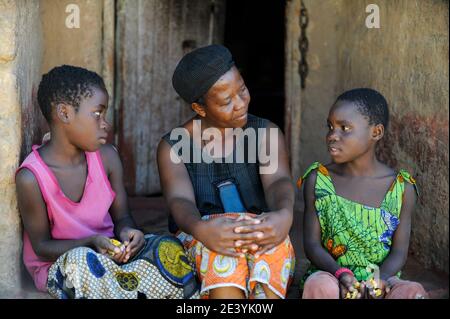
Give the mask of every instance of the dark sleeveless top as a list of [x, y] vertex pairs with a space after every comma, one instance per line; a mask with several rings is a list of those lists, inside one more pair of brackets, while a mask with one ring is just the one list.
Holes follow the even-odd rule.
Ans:
[[[228, 179], [232, 179], [238, 189], [244, 205], [248, 212], [259, 214], [268, 210], [259, 173], [259, 163], [257, 155], [255, 163], [251, 163], [248, 158], [248, 142], [246, 137], [244, 140], [244, 163], [225, 163], [223, 159], [221, 163], [212, 162], [208, 164], [202, 161], [199, 163], [193, 163], [194, 144], [191, 137], [190, 142], [191, 159], [190, 163], [184, 162], [185, 166], [188, 172], [193, 186], [197, 207], [202, 216], [213, 214], [217, 214], [224, 213], [218, 191], [215, 185], [220, 182]], [[257, 145], [259, 145], [258, 128], [267, 128], [268, 120], [264, 119], [248, 114], [247, 124], [241, 128], [245, 131], [249, 127], [255, 129], [257, 138]], [[175, 233], [178, 229], [174, 221], [173, 217], [169, 214], [169, 228], [170, 232]], [[178, 140], [170, 140], [170, 132], [163, 136], [163, 139], [172, 146], [181, 140], [181, 136]], [[182, 152], [181, 148], [177, 154], [181, 157]], [[258, 146], [255, 150], [258, 151]], [[236, 155], [234, 150], [233, 154]]]

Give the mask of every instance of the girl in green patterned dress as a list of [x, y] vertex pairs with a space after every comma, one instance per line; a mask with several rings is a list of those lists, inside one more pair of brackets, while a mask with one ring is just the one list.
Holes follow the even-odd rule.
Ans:
[[404, 265], [407, 257], [411, 225], [411, 215], [417, 198], [415, 180], [404, 170], [396, 171], [377, 160], [375, 150], [377, 143], [383, 138], [388, 122], [389, 115], [386, 99], [376, 90], [362, 88], [348, 91], [339, 96], [329, 112], [327, 123], [329, 129], [326, 140], [332, 163], [325, 166], [317, 162], [309, 167], [303, 177], [299, 179], [299, 188], [304, 180], [305, 211], [304, 222], [305, 227], [304, 234], [305, 253], [312, 264], [306, 275], [302, 298], [426, 298], [426, 293], [420, 284], [399, 279], [400, 271]]

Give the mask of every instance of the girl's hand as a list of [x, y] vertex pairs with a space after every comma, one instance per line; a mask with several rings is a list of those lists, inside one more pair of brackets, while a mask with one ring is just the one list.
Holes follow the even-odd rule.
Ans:
[[261, 214], [254, 218], [254, 220], [260, 220], [259, 224], [250, 225], [234, 228], [235, 233], [249, 233], [260, 232], [264, 235], [254, 242], [259, 246], [259, 250], [254, 256], [258, 257], [278, 245], [285, 240], [288, 235], [291, 224], [290, 225], [289, 220], [285, 215], [287, 212], [283, 210], [275, 211]]
[[339, 279], [339, 283], [341, 299], [361, 299], [364, 297], [364, 293], [365, 289], [364, 283], [359, 283], [354, 276], [348, 273], [343, 273], [340, 277]]
[[124, 257], [122, 262], [125, 263], [134, 256], [141, 250], [145, 243], [144, 234], [139, 230], [127, 227], [122, 230], [120, 234], [120, 238], [125, 246]]
[[95, 250], [99, 253], [103, 255], [107, 256], [112, 259], [117, 263], [122, 263], [124, 258], [125, 258], [125, 247], [119, 247], [114, 245], [108, 237], [101, 235], [95, 235], [92, 239], [92, 244]]
[[388, 292], [389, 294], [390, 288], [386, 281], [381, 279], [377, 280], [373, 279], [366, 281], [366, 286], [367, 298], [370, 299], [383, 299]]

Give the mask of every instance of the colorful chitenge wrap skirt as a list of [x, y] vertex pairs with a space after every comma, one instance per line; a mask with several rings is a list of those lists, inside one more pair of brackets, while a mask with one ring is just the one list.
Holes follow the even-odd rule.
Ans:
[[[208, 299], [210, 290], [223, 287], [235, 287], [241, 289], [247, 298], [254, 299], [264, 299], [268, 296], [266, 296], [262, 285], [266, 285], [270, 290], [280, 298], [284, 299], [288, 288], [292, 280], [295, 267], [295, 255], [293, 247], [288, 237], [277, 246], [256, 258], [255, 253], [249, 252], [245, 253], [243, 257], [238, 258], [221, 255], [209, 249], [190, 235], [179, 231], [177, 236], [186, 248], [188, 257], [196, 270], [197, 275], [201, 284], [200, 293], [202, 299]], [[246, 215], [253, 217], [257, 216], [250, 213], [224, 213], [202, 216], [203, 220], [220, 217], [237, 218]]]
[[47, 285], [48, 291], [52, 297], [66, 299], [73, 298], [78, 299], [82, 298], [97, 299], [103, 298], [114, 299], [156, 299], [199, 298], [198, 287], [193, 270], [186, 256], [182, 245], [178, 239], [172, 236], [145, 235], [145, 245], [138, 254], [125, 264], [118, 265], [113, 260], [86, 247], [81, 247], [73, 249], [60, 256], [54, 264], [50, 267]]

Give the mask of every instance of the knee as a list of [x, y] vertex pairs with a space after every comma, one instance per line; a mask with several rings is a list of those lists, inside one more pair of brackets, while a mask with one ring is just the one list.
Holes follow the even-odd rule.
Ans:
[[331, 274], [323, 273], [318, 273], [310, 276], [306, 281], [304, 285], [303, 295], [302, 298], [305, 299], [339, 299], [339, 287], [337, 281]]
[[209, 292], [209, 299], [245, 299], [246, 297], [245, 293], [242, 289], [235, 287], [221, 287], [219, 288], [210, 289]]
[[408, 299], [417, 299], [426, 298], [428, 297], [427, 293], [421, 284], [416, 282], [408, 282], [405, 286], [405, 291], [406, 289]]
[[428, 294], [420, 283], [408, 281], [405, 281], [393, 286], [392, 289], [390, 298], [395, 299], [417, 299], [428, 298]]

